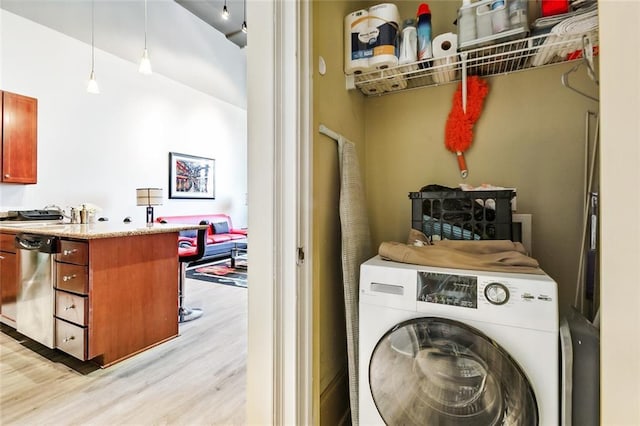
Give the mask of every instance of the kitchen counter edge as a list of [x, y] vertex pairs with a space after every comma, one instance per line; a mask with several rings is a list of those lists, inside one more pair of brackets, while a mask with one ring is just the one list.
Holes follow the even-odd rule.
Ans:
[[154, 223], [149, 226], [146, 225], [103, 222], [88, 224], [50, 224], [42, 225], [36, 224], [32, 225], [24, 223], [17, 225], [13, 225], [0, 223], [0, 232], [19, 233], [25, 233], [87, 240], [92, 239], [109, 238], [164, 233], [177, 232], [188, 230], [206, 229], [208, 225], [188, 224], [168, 224]]

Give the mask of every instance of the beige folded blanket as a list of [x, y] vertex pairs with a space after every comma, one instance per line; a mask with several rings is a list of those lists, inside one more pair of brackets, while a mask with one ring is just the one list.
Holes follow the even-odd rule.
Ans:
[[545, 274], [540, 268], [537, 260], [526, 255], [526, 251], [521, 243], [514, 242], [507, 240], [444, 240], [434, 242], [429, 245], [418, 246], [396, 242], [381, 242], [378, 253], [383, 258], [398, 262], [438, 267], [516, 273]]

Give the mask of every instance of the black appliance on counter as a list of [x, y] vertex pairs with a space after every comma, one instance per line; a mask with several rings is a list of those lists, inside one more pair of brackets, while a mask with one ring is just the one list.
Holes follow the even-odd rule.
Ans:
[[5, 221], [19, 221], [23, 222], [30, 221], [39, 221], [43, 220], [52, 221], [59, 221], [63, 219], [63, 215], [59, 210], [45, 209], [36, 209], [32, 210], [24, 210], [8, 211], [5, 217], [0, 217], [0, 220]]

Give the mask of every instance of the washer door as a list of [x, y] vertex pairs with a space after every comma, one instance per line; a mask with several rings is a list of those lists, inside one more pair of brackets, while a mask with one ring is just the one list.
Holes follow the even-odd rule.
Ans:
[[387, 425], [476, 425], [480, 426], [497, 425], [538, 425], [538, 410], [532, 387], [522, 371], [513, 359], [492, 340], [478, 330], [459, 322], [445, 319], [428, 317], [415, 319], [401, 323], [386, 333], [375, 347], [369, 364], [369, 380], [372, 396], [380, 414]]

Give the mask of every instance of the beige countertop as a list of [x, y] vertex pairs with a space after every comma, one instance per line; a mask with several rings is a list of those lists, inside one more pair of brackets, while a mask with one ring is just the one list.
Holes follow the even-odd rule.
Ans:
[[154, 223], [149, 226], [143, 223], [101, 222], [86, 224], [52, 223], [37, 223], [37, 221], [29, 222], [13, 223], [5, 221], [0, 222], [0, 231], [33, 233], [35, 234], [88, 240], [91, 239], [108, 238], [152, 234], [160, 233], [177, 232], [185, 230], [192, 230], [205, 228], [209, 225], [187, 224], [166, 224]]

